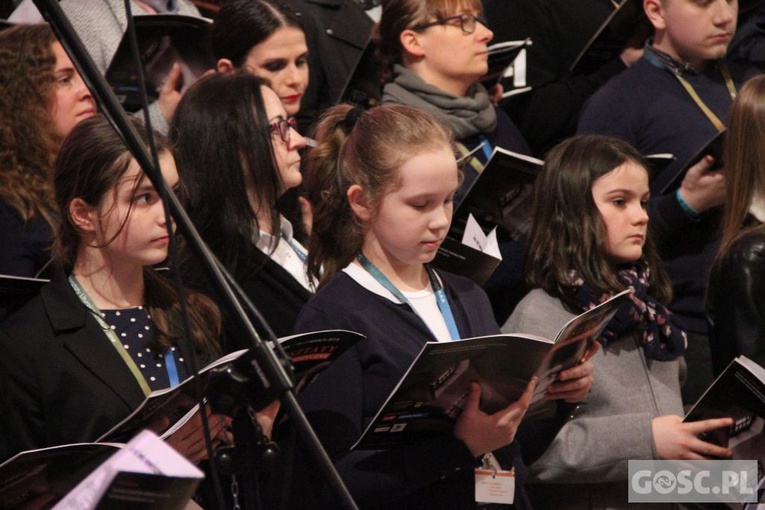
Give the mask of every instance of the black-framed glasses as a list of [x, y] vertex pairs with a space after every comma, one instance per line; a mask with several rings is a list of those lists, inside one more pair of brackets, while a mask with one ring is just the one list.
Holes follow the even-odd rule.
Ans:
[[268, 127], [268, 132], [271, 134], [278, 133], [281, 139], [286, 143], [290, 143], [291, 134], [291, 130], [297, 128], [297, 122], [294, 117], [291, 117], [287, 119], [280, 119], [277, 121], [271, 123]]
[[468, 13], [463, 13], [461, 14], [436, 20], [436, 21], [415, 25], [411, 30], [420, 31], [432, 26], [448, 24], [458, 21], [462, 31], [467, 34], [471, 34], [475, 32], [477, 23], [480, 23], [486, 27], [488, 26], [486, 18], [482, 16], [478, 16]]

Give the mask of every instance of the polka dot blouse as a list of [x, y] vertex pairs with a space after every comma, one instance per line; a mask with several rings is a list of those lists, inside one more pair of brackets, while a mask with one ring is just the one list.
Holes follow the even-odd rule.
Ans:
[[123, 346], [143, 375], [152, 391], [167, 388], [170, 384], [165, 360], [166, 356], [173, 356], [178, 373], [179, 382], [185, 380], [189, 375], [182, 356], [177, 347], [173, 346], [163, 354], [156, 351], [154, 330], [148, 310], [141, 306], [135, 308], [116, 310], [101, 310], [104, 315], [104, 320], [116, 334]]

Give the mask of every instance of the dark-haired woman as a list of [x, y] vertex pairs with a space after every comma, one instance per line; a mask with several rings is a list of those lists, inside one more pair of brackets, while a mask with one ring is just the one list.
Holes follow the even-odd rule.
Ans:
[[[291, 334], [299, 310], [312, 294], [305, 269], [306, 249], [293, 238], [292, 225], [277, 211], [276, 204], [279, 197], [302, 182], [300, 150], [306, 142], [295, 129], [277, 94], [256, 77], [240, 72], [232, 74], [216, 74], [203, 79], [189, 89], [180, 103], [172, 124], [172, 139], [187, 198], [187, 209], [202, 237], [234, 277], [279, 337]], [[212, 292], [206, 277], [190, 260], [184, 271], [191, 286]], [[245, 335], [239, 331], [229, 331], [230, 348], [247, 346]], [[259, 327], [260, 335], [267, 336], [267, 330]]]

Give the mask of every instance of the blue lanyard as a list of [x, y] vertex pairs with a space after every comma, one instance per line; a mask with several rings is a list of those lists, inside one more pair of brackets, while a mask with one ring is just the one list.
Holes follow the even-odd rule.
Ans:
[[[452, 340], [460, 340], [460, 335], [453, 314], [445, 293], [433, 269], [425, 265], [429, 280], [434, 291], [438, 307], [443, 317]], [[371, 275], [385, 288], [389, 291], [400, 301], [408, 306], [413, 312], [419, 316], [416, 310], [406, 297], [401, 292], [363, 253], [358, 253], [357, 259], [364, 269]]]
[[292, 238], [288, 239], [283, 235], [282, 236], [292, 249], [295, 253], [301, 262], [305, 264], [307, 260], [307, 254]]
[[172, 348], [168, 348], [164, 357], [169, 380], [169, 386], [173, 387], [179, 384], [179, 378], [176, 363], [173, 352]]
[[482, 143], [481, 147], [486, 157], [487, 161], [491, 158], [492, 152], [493, 150], [490, 143], [486, 137], [482, 135], [479, 138]]

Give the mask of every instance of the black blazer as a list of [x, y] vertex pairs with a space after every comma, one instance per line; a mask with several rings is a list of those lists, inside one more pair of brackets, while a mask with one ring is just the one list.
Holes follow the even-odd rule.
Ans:
[[[296, 320], [302, 306], [314, 295], [304, 287], [286, 270], [260, 250], [255, 248], [251, 250], [243, 250], [238, 260], [247, 260], [235, 278], [243, 291], [261, 314], [278, 338], [291, 335]], [[206, 294], [214, 300], [221, 310], [225, 335], [224, 352], [231, 352], [251, 346], [243, 329], [233, 317], [231, 311], [200, 265], [195, 259], [187, 258], [181, 266], [184, 282], [190, 287]], [[256, 319], [253, 323], [260, 337], [267, 338], [268, 334]]]
[[309, 53], [309, 67], [310, 77], [309, 84], [301, 103], [301, 109], [297, 117], [300, 124], [300, 133], [308, 133], [307, 129], [316, 120], [323, 110], [337, 102], [348, 79], [357, 65], [370, 38], [374, 23], [359, 4], [354, 0], [285, 0], [290, 7], [301, 15], [301, 22], [305, 30]]
[[126, 416], [143, 401], [144, 395], [138, 383], [97, 322], [76, 295], [63, 274], [57, 274], [51, 283], [43, 287], [39, 295], [0, 325], [0, 409], [0, 459], [4, 459], [20, 451], [62, 444], [93, 441]]

